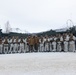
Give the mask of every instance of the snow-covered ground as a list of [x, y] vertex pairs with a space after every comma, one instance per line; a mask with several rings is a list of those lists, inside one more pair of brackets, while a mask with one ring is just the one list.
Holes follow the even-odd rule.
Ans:
[[52, 52], [48, 53], [32, 53], [16, 54], [8, 54], [0, 55], [0, 75], [76, 75], [76, 53], [68, 52], [70, 53], [65, 53], [61, 52], [61, 53], [56, 52], [54, 53], [55, 52]]

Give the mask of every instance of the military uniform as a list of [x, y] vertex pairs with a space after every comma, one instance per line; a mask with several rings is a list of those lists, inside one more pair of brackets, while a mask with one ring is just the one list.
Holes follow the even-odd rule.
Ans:
[[26, 52], [31, 52], [30, 49], [30, 40], [31, 36], [28, 36], [26, 40], [27, 44], [27, 47]]
[[19, 40], [17, 36], [14, 40], [14, 52], [17, 53], [19, 49]]
[[60, 37], [61, 47], [61, 51], [64, 51], [64, 38], [63, 37], [65, 36], [61, 35]]
[[45, 50], [44, 48], [45, 52], [49, 51], [49, 44], [48, 37], [45, 37], [44, 39], [45, 43], [44, 41], [45, 45], [45, 48], [44, 46]]
[[40, 43], [39, 46], [39, 51], [42, 52], [44, 51], [44, 46], [43, 37], [40, 37], [39, 42]]
[[19, 52], [25, 53], [24, 52], [24, 42], [22, 37], [20, 40], [20, 47]]
[[49, 40], [49, 49], [51, 52], [53, 48], [52, 47], [53, 37], [50, 37]]
[[53, 37], [53, 43], [52, 41], [53, 50], [52, 51], [56, 52], [56, 42], [57, 38], [55, 37]]
[[26, 37], [24, 40], [23, 38], [24, 46], [24, 52], [27, 52], [28, 50], [27, 39]]
[[14, 50], [14, 37], [10, 39], [10, 48], [9, 53], [12, 53]]
[[67, 52], [68, 52], [69, 47], [68, 44], [69, 39], [69, 35], [65, 35], [64, 40], [64, 51]]
[[34, 37], [32, 35], [29, 39], [29, 50], [30, 52], [34, 52]]
[[34, 49], [37, 53], [39, 49], [39, 37], [35, 36], [34, 39]]
[[61, 37], [57, 38], [57, 51], [60, 52], [61, 52], [61, 43], [60, 38]]
[[8, 52], [8, 40], [6, 36], [4, 40], [3, 39], [4, 43], [4, 53], [7, 54]]
[[3, 47], [2, 38], [0, 36], [0, 51], [1, 55], [2, 53], [3, 48], [2, 50]]
[[71, 52], [75, 52], [75, 36], [71, 35], [69, 41], [69, 51]]

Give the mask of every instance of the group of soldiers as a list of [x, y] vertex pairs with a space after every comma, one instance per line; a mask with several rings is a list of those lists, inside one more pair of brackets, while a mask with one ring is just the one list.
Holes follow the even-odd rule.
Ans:
[[14, 35], [12, 38], [4, 37], [5, 38], [0, 37], [0, 52], [1, 54], [5, 53], [3, 54], [16, 53], [20, 53], [35, 52], [63, 52], [61, 51], [68, 52], [76, 52], [75, 50], [76, 48], [76, 37], [71, 33], [66, 33], [64, 34], [57, 34], [53, 36], [54, 35], [48, 36], [46, 35], [44, 36], [30, 35], [26, 38], [21, 37], [19, 38], [18, 36], [14, 37]]

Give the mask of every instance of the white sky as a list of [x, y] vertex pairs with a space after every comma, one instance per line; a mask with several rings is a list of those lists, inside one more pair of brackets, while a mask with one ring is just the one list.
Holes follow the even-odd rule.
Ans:
[[51, 29], [55, 29], [65, 27], [67, 26], [66, 23], [67, 20], [70, 19], [72, 20], [75, 25], [76, 23], [76, 0], [0, 0], [0, 24], [2, 29], [4, 29], [4, 26], [7, 21], [9, 21], [12, 28], [20, 28], [22, 30], [26, 30], [32, 33], [33, 32], [38, 32], [45, 31]]

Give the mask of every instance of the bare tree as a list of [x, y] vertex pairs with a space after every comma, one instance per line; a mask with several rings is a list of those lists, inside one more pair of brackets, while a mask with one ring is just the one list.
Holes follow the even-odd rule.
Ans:
[[11, 28], [8, 20], [5, 25], [5, 33], [9, 33], [11, 30]]

